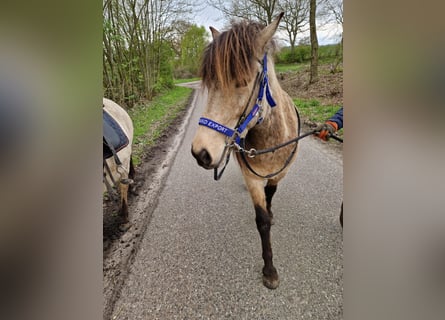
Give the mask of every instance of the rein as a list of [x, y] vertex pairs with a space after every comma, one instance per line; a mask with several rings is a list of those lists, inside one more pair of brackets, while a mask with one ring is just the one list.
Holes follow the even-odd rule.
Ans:
[[[277, 170], [276, 172], [265, 175], [262, 175], [256, 172], [250, 165], [245, 155], [246, 153], [251, 158], [253, 158], [259, 153], [253, 148], [247, 151], [242, 147], [238, 151], [240, 154], [243, 161], [246, 166], [252, 173], [261, 178], [266, 179], [272, 178], [282, 172], [290, 163], [297, 149], [298, 144], [297, 141], [302, 138], [298, 137], [299, 139], [296, 141], [285, 143], [285, 145], [292, 143], [296, 143], [293, 149], [289, 155], [281, 169]], [[275, 147], [261, 150], [262, 154], [272, 152], [282, 147], [280, 145]], [[300, 117], [297, 109], [295, 108], [298, 124], [298, 136], [300, 133]], [[242, 144], [244, 147], [244, 140]]]

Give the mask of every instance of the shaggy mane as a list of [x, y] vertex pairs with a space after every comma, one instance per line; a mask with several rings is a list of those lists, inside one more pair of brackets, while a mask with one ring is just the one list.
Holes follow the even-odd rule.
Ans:
[[257, 22], [252, 22], [242, 21], [233, 25], [232, 28], [222, 33], [213, 40], [204, 50], [200, 72], [203, 85], [209, 88], [214, 87], [225, 91], [229, 88], [229, 84], [234, 82], [238, 86], [245, 86], [251, 79], [255, 61], [254, 57], [258, 56], [256, 39], [258, 34], [265, 26]]

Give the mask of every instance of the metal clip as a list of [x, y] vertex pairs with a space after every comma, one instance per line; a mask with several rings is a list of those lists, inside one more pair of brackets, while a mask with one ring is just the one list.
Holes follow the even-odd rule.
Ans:
[[236, 152], [245, 152], [245, 151], [240, 145], [235, 142], [234, 141], [233, 146], [236, 150]]
[[229, 137], [226, 139], [225, 148], [231, 148], [236, 147], [236, 142], [235, 142], [237, 137], [239, 137], [239, 133], [236, 131], [235, 131], [232, 137]]
[[256, 151], [257, 153], [256, 149], [252, 148], [247, 152], [248, 156], [248, 157], [253, 158], [257, 155]]

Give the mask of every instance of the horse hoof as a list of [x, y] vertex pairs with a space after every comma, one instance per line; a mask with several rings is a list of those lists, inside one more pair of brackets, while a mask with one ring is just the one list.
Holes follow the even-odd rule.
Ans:
[[269, 277], [269, 278], [263, 275], [263, 283], [267, 288], [272, 289], [276, 289], [279, 285], [279, 279], [277, 274], [275, 277]]

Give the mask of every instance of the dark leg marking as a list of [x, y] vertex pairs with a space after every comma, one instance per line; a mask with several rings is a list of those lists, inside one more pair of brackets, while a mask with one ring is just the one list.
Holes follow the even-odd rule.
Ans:
[[130, 159], [129, 174], [129, 178], [133, 180], [134, 180], [135, 175], [135, 171], [133, 161], [131, 156]]
[[263, 283], [267, 288], [272, 289], [277, 288], [279, 284], [279, 280], [276, 268], [273, 265], [272, 257], [273, 258], [270, 240], [270, 230], [271, 226], [270, 219], [268, 212], [258, 205], [255, 205], [256, 219], [257, 228], [260, 234], [262, 246], [262, 256], [264, 261], [263, 274]]
[[271, 210], [271, 204], [273, 196], [275, 193], [277, 189], [277, 185], [266, 185], [264, 188], [266, 199], [267, 206], [267, 210], [271, 219], [271, 223], [272, 225], [274, 224], [273, 219], [273, 214]]

